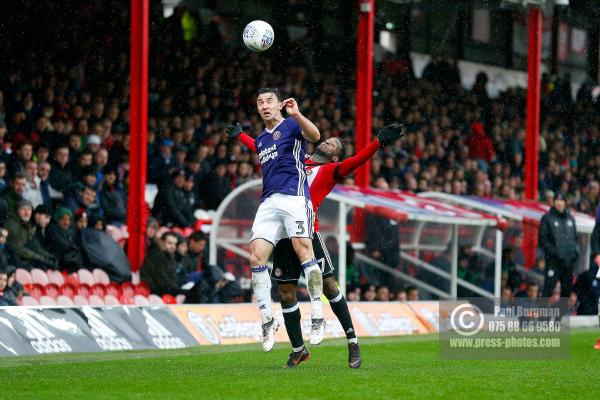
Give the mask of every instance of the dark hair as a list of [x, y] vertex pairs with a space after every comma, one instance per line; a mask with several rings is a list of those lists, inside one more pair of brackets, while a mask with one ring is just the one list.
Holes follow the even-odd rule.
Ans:
[[196, 231], [189, 235], [188, 240], [192, 240], [197, 242], [202, 240], [206, 240], [206, 235], [201, 231]]
[[11, 182], [15, 182], [18, 179], [27, 179], [27, 177], [24, 173], [20, 172], [16, 172], [13, 176]]
[[166, 232], [161, 236], [161, 240], [164, 241], [170, 236], [174, 238], [178, 241], [179, 241], [177, 235], [175, 233], [168, 231], [170, 232]]
[[279, 88], [275, 88], [267, 87], [265, 88], [260, 88], [258, 92], [258, 96], [259, 95], [267, 93], [273, 93], [276, 97], [278, 101], [284, 100], [283, 99], [283, 95], [280, 89]]
[[338, 155], [338, 160], [341, 161], [345, 158], [346, 155], [345, 148], [343, 141], [338, 137], [336, 137], [340, 144], [340, 151]]
[[417, 290], [418, 292], [418, 288], [416, 286], [410, 285], [412, 286], [408, 286], [406, 289], [406, 291], [407, 293], [412, 291]]
[[82, 187], [80, 191], [83, 192], [87, 189], [88, 189], [94, 192], [95, 193], [97, 192], [96, 188], [93, 188], [95, 187], [88, 185], [86, 185]]

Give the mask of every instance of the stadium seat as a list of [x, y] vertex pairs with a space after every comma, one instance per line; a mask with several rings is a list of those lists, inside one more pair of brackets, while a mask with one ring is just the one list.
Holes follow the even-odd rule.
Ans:
[[107, 295], [104, 297], [104, 301], [106, 305], [110, 305], [112, 306], [119, 305], [121, 304], [117, 298], [115, 296], [111, 295]]
[[73, 306], [74, 304], [73, 300], [71, 298], [64, 295], [59, 295], [56, 300], [57, 304], [57, 305], [64, 306]]
[[22, 305], [25, 306], [39, 306], [39, 303], [37, 299], [33, 297], [29, 296], [24, 296], [22, 299]]
[[166, 294], [162, 296], [162, 299], [165, 304], [177, 304], [177, 302], [175, 298], [171, 295], [170, 294]]
[[104, 270], [96, 268], [92, 272], [96, 283], [100, 283], [101, 284], [106, 285], [110, 284], [110, 280], [108, 275]]
[[132, 274], [131, 283], [135, 285], [140, 283], [141, 282], [140, 277], [139, 271], [135, 271], [137, 272], [132, 272]]
[[112, 282], [105, 286], [105, 291], [107, 295], [111, 295], [117, 297], [115, 298], [119, 298], [122, 293], [121, 287], [116, 283]]
[[41, 296], [39, 301], [41, 306], [56, 306], [57, 304], [54, 298], [47, 296]]
[[91, 286], [91, 293], [100, 297], [104, 297], [106, 294], [105, 286], [101, 284], [98, 283]]
[[45, 271], [42, 270], [37, 268], [33, 268], [31, 272], [33, 283], [39, 284], [43, 286], [48, 285], [49, 283], [48, 277]]
[[89, 285], [85, 284], [80, 284], [78, 288], [77, 289], [77, 294], [78, 294], [87, 298], [91, 293], [91, 289]]
[[186, 296], [182, 294], [179, 294], [175, 297], [176, 299], [177, 304], [183, 304], [185, 300]]
[[72, 298], [77, 294], [77, 290], [76, 289], [73, 285], [66, 283], [59, 288], [60, 294], [68, 297]]
[[79, 287], [80, 283], [77, 273], [71, 273], [66, 276], [65, 282], [75, 287], [75, 288]]
[[134, 305], [135, 303], [133, 297], [124, 294], [120, 296], [119, 300], [120, 304], [127, 305]]
[[136, 294], [134, 298], [134, 301], [135, 305], [143, 306], [148, 305], [150, 305], [150, 303], [146, 296]]
[[54, 284], [60, 287], [61, 286], [65, 283], [65, 280], [61, 272], [53, 270], [48, 270], [47, 273], [49, 283]]
[[41, 296], [45, 295], [45, 291], [43, 286], [38, 284], [32, 284], [27, 290], [27, 291], [31, 297], [33, 297], [37, 300], [38, 300], [42, 297]]
[[79, 269], [77, 273], [79, 280], [80, 284], [86, 284], [90, 286], [93, 286], [96, 282], [94, 276], [89, 270], [83, 269]]
[[135, 290], [133, 284], [130, 282], [123, 282], [121, 285], [121, 290], [123, 295], [128, 295], [126, 296], [133, 297], [135, 294]]
[[140, 283], [134, 287], [135, 293], [136, 294], [141, 295], [146, 297], [150, 295], [151, 293], [149, 286], [146, 282], [142, 282]]
[[160, 305], [164, 304], [163, 300], [158, 296], [154, 294], [150, 294], [152, 295], [148, 296], [148, 301], [149, 299], [150, 304], [155, 305]]
[[75, 305], [80, 306], [82, 306], [89, 305], [89, 301], [84, 297], [80, 295], [75, 295], [73, 299]]
[[102, 306], [105, 304], [103, 299], [100, 297], [96, 295], [93, 294], [89, 296], [88, 300], [90, 305], [95, 306]]
[[44, 287], [45, 293], [45, 295], [54, 298], [52, 299], [56, 299], [60, 294], [60, 291], [58, 286], [55, 284], [51, 284], [53, 283], [49, 284]]
[[22, 268], [17, 268], [16, 273], [16, 280], [22, 284], [24, 285], [33, 283], [33, 280], [31, 274], [26, 270]]

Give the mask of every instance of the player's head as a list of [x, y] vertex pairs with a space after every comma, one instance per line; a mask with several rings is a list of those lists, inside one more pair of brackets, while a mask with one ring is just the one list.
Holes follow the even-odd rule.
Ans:
[[317, 156], [323, 157], [329, 160], [329, 162], [337, 162], [342, 159], [343, 145], [340, 139], [333, 137], [324, 141], [317, 146], [314, 152]]
[[258, 90], [257, 104], [257, 108], [259, 113], [264, 121], [267, 121], [281, 118], [281, 110], [283, 109], [282, 96], [281, 91], [276, 88], [262, 88]]

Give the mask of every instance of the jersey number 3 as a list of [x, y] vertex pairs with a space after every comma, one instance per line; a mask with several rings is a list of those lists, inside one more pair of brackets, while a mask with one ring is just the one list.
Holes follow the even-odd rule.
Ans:
[[298, 226], [298, 230], [296, 233], [296, 235], [304, 235], [305, 233], [304, 221], [295, 221]]

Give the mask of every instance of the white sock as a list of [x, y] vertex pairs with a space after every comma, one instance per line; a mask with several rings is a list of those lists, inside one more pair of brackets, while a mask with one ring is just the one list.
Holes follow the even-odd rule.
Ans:
[[358, 339], [356, 338], [351, 338], [353, 339], [348, 339], [348, 343], [351, 344], [349, 343], [353, 343], [357, 344], [358, 343]]
[[273, 318], [271, 294], [271, 281], [266, 264], [262, 266], [254, 267], [251, 268], [252, 272], [252, 287], [258, 303], [261, 322], [263, 324], [270, 322]]
[[322, 293], [323, 289], [322, 273], [316, 260], [312, 259], [302, 264], [305, 276], [307, 280], [307, 284], [309, 295], [311, 302], [311, 319], [323, 319]]

